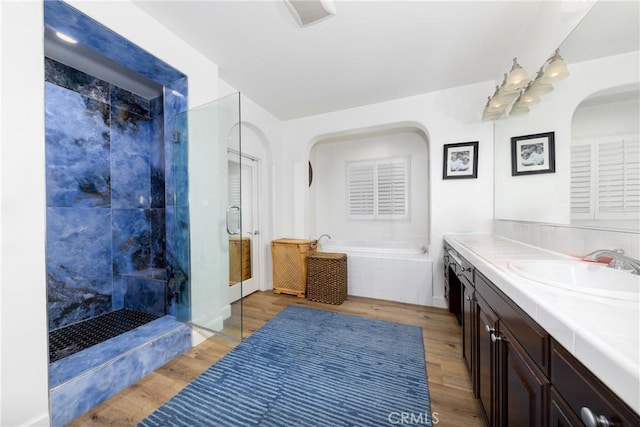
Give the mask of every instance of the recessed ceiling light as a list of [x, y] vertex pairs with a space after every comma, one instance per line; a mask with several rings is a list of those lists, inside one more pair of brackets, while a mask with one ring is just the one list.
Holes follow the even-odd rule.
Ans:
[[60, 32], [55, 32], [56, 36], [62, 40], [71, 44], [76, 44], [78, 43], [77, 40], [76, 40], [69, 36]]

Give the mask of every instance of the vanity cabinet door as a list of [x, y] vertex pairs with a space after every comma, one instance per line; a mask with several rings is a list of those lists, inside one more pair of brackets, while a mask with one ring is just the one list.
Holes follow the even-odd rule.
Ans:
[[575, 416], [582, 419], [587, 425], [586, 419], [597, 420], [600, 422], [593, 425], [604, 425], [609, 424], [616, 427], [635, 427], [640, 426], [640, 416], [627, 405], [578, 360], [556, 341], [552, 341], [551, 370], [551, 381], [554, 387]]
[[478, 370], [476, 377], [477, 383], [477, 396], [479, 400], [482, 413], [484, 417], [487, 426], [498, 426], [499, 424], [496, 418], [496, 376], [498, 372], [496, 364], [496, 347], [492, 340], [492, 336], [498, 326], [498, 318], [488, 305], [480, 297], [476, 297], [476, 312], [475, 316], [477, 328], [477, 335], [476, 366]]
[[473, 287], [465, 284], [463, 287], [462, 304], [462, 319], [463, 341], [463, 346], [462, 351], [464, 360], [468, 369], [473, 387], [474, 395], [478, 395], [475, 386], [477, 382], [474, 377], [476, 369], [474, 368], [475, 356], [474, 352], [475, 348], [475, 336], [474, 332], [476, 304], [475, 303], [475, 293]]
[[555, 389], [554, 387], [551, 387], [550, 400], [550, 409], [549, 407], [550, 418], [549, 427], [581, 427], [583, 424], [574, 414]]
[[545, 424], [546, 404], [550, 385], [548, 380], [516, 340], [514, 335], [506, 328], [501, 326], [499, 334], [494, 334], [499, 350], [499, 367], [500, 371], [498, 377], [498, 404], [500, 413], [501, 425], [507, 427], [523, 426], [532, 427], [541, 427]]

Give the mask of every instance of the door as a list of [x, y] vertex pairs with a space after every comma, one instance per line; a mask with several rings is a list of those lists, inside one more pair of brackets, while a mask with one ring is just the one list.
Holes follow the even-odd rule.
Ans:
[[501, 343], [499, 384], [498, 389], [498, 403], [501, 408], [500, 412], [503, 425], [510, 427], [542, 427], [545, 423], [545, 413], [549, 384], [547, 379], [519, 344], [509, 330], [503, 327], [496, 340]]
[[[171, 232], [181, 236], [188, 246], [189, 270], [186, 297], [180, 301], [188, 307], [178, 317], [198, 327], [218, 332], [238, 340], [242, 340], [242, 300], [230, 304], [230, 258], [230, 241], [232, 237], [242, 237], [241, 226], [242, 199], [231, 193], [234, 171], [229, 168], [231, 160], [240, 165], [240, 134], [237, 130], [240, 124], [240, 93], [235, 93], [177, 115], [174, 121], [174, 166], [173, 177], [177, 195], [174, 199], [176, 214], [183, 212], [174, 222], [176, 227]], [[168, 258], [172, 258], [171, 248], [167, 248]], [[243, 286], [240, 279], [239, 290]]]
[[476, 352], [478, 373], [476, 377], [478, 383], [477, 390], [481, 408], [487, 425], [492, 426], [498, 425], [498, 421], [496, 418], [496, 388], [495, 390], [497, 373], [496, 364], [496, 348], [491, 338], [495, 332], [498, 326], [498, 318], [495, 314], [482, 298], [476, 296], [476, 323], [478, 330], [477, 354]]
[[462, 309], [462, 315], [463, 347], [462, 351], [464, 360], [471, 377], [472, 387], [474, 391], [474, 395], [478, 393], [475, 388], [477, 382], [474, 377], [476, 373], [474, 350], [475, 350], [473, 342], [474, 330], [475, 300], [474, 289], [469, 285], [463, 282], [462, 293], [463, 300], [461, 305]]
[[259, 286], [260, 261], [261, 257], [259, 252], [261, 236], [259, 230], [259, 191], [258, 187], [259, 165], [258, 160], [245, 155], [238, 157], [236, 153], [230, 153], [229, 162], [229, 193], [232, 200], [231, 205], [241, 204], [242, 208], [240, 215], [240, 234], [236, 236], [230, 236], [229, 268], [230, 274], [229, 284], [230, 288], [229, 298], [232, 303], [258, 290]]

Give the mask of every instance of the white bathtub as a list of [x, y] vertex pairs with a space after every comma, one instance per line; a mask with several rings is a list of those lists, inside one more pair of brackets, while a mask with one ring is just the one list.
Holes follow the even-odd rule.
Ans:
[[363, 256], [369, 255], [378, 257], [401, 258], [407, 258], [422, 257], [428, 253], [425, 246], [419, 243], [399, 241], [365, 241], [329, 240], [320, 242], [320, 250], [326, 252], [335, 252]]
[[347, 253], [348, 288], [348, 295], [367, 297], [421, 305], [432, 305], [432, 270], [433, 264], [424, 245], [414, 242], [382, 241], [353, 241], [323, 240], [320, 244], [320, 250], [325, 252]]

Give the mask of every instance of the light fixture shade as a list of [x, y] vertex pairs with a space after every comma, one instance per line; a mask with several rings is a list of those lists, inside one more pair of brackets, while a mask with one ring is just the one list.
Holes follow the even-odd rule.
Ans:
[[504, 86], [504, 90], [511, 92], [516, 91], [523, 88], [529, 81], [526, 71], [518, 64], [517, 60], [514, 56], [513, 60], [513, 64], [512, 68], [506, 77], [506, 83]]
[[526, 95], [526, 91], [522, 91], [522, 92], [516, 101], [511, 108], [511, 111], [509, 111], [509, 115], [529, 113], [529, 106], [540, 102], [540, 99], [530, 95]]
[[538, 94], [531, 90], [533, 85], [533, 81], [527, 85], [527, 86], [521, 93], [517, 100], [516, 99], [515, 105], [520, 106], [528, 106], [536, 104], [540, 102], [540, 98]]
[[[524, 114], [530, 111], [528, 106], [532, 104], [526, 102], [524, 96], [525, 91], [523, 91], [514, 103], [509, 113], [509, 115], [513, 115]], [[538, 100], [539, 102], [539, 97]]]
[[502, 82], [500, 86], [499, 87], [499, 93], [504, 96], [509, 95], [514, 96], [514, 97], [518, 95], [518, 90], [516, 89], [511, 88], [507, 89], [507, 80], [508, 74], [504, 72], [504, 77]]
[[489, 100], [489, 108], [495, 111], [499, 111], [503, 112], [509, 104], [511, 104], [517, 95], [517, 92], [513, 93], [508, 93], [500, 94], [500, 87], [496, 86], [496, 90]]
[[492, 97], [488, 97], [488, 99], [482, 114], [482, 121], [486, 121], [495, 120], [500, 117], [503, 113], [504, 112], [504, 108], [500, 109], [496, 109], [491, 106], [492, 101]]
[[510, 110], [509, 115], [520, 115], [528, 113], [530, 111], [528, 107], [527, 106], [519, 105], [514, 105], [514, 107]]
[[542, 81], [546, 83], [557, 81], [565, 78], [570, 75], [567, 62], [561, 57], [559, 53], [559, 49], [556, 49], [555, 54], [550, 58], [549, 63], [544, 71], [542, 78]]
[[554, 89], [552, 85], [544, 82], [539, 79], [537, 79], [532, 82], [532, 84], [525, 90], [529, 93], [539, 96], [541, 96], [551, 92]]
[[540, 97], [535, 94], [531, 93], [529, 92], [531, 91], [526, 91], [521, 95], [519, 103], [521, 105], [525, 105], [527, 106], [534, 105], [540, 102]]
[[528, 93], [533, 94], [537, 96], [541, 96], [550, 92], [554, 89], [552, 85], [542, 80], [543, 74], [543, 67], [541, 67], [536, 76], [527, 86], [525, 90]]

